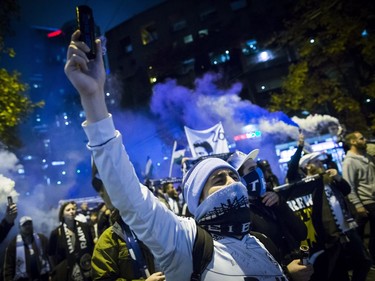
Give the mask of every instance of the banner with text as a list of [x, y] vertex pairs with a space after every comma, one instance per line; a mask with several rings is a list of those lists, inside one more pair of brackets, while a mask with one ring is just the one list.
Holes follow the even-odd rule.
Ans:
[[313, 204], [312, 199], [312, 194], [306, 194], [306, 195], [299, 197], [294, 198], [287, 201], [287, 203], [297, 216], [301, 218], [301, 219], [305, 224], [307, 228], [307, 236], [305, 241], [302, 241], [301, 245], [306, 245], [310, 247], [311, 248], [313, 243], [316, 242], [316, 234], [314, 226], [312, 220], [312, 208]]

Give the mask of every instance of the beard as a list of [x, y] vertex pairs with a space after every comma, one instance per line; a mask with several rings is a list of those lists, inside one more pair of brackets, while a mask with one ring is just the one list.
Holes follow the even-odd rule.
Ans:
[[356, 146], [357, 150], [358, 150], [363, 153], [365, 153], [367, 150], [367, 143], [362, 143], [364, 144], [360, 143], [362, 144], [357, 144]]

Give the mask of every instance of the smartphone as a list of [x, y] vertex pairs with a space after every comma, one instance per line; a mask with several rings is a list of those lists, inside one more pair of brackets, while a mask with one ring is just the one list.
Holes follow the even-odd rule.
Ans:
[[8, 205], [9, 206], [13, 205], [13, 200], [11, 196], [9, 196], [7, 197]]
[[76, 11], [77, 27], [81, 32], [80, 40], [85, 42], [86, 44], [90, 49], [90, 50], [87, 54], [88, 59], [93, 59], [96, 57], [95, 34], [95, 24], [92, 10], [89, 6], [85, 5], [81, 5], [76, 7]]

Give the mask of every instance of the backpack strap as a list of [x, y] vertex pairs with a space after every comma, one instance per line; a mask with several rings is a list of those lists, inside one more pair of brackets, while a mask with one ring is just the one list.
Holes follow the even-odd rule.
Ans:
[[251, 235], [256, 237], [264, 246], [268, 251], [275, 259], [277, 262], [281, 264], [282, 259], [280, 251], [276, 246], [271, 239], [262, 233], [261, 233], [254, 231], [250, 231], [250, 233]]
[[[127, 224], [123, 223], [121, 226], [129, 252], [131, 255], [133, 254], [132, 258], [134, 259], [134, 265], [137, 265], [138, 271], [142, 274], [143, 278], [147, 278], [151, 275], [148, 268], [147, 264], [145, 260], [141, 249], [139, 243], [138, 239], [134, 233]], [[137, 270], [133, 271], [137, 273]]]
[[197, 233], [194, 244], [192, 253], [193, 259], [193, 272], [191, 276], [191, 281], [201, 281], [201, 275], [204, 271], [212, 259], [214, 247], [213, 239], [211, 235], [204, 229], [197, 224]]

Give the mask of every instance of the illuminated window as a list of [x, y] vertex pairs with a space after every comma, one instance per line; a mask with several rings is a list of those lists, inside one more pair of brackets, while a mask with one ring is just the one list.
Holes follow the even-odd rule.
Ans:
[[250, 55], [258, 52], [257, 41], [252, 39], [253, 40], [249, 40], [242, 44], [242, 53], [245, 55]]
[[190, 43], [194, 41], [193, 38], [194, 37], [190, 34], [184, 37], [184, 43], [186, 44]]
[[226, 51], [219, 53], [210, 53], [210, 62], [212, 65], [216, 65], [224, 63], [230, 60], [230, 56], [229, 51], [226, 50]]
[[208, 29], [201, 29], [203, 30], [199, 30], [198, 33], [199, 37], [201, 37], [208, 36], [209, 32], [208, 34]]
[[258, 62], [265, 62], [273, 59], [274, 58], [273, 54], [269, 51], [263, 51], [259, 53], [257, 57]]
[[147, 45], [157, 40], [158, 39], [158, 35], [156, 29], [156, 27], [154, 23], [151, 23], [141, 28], [141, 35], [142, 43], [143, 45]]

